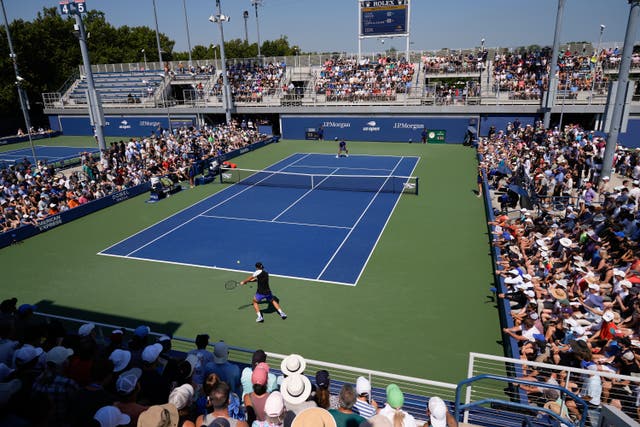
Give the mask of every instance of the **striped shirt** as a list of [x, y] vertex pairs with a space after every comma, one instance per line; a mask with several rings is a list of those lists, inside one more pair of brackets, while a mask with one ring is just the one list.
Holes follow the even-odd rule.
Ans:
[[368, 419], [372, 417], [376, 414], [376, 410], [374, 406], [363, 400], [357, 399], [356, 402], [352, 408], [352, 410], [360, 415], [365, 418]]

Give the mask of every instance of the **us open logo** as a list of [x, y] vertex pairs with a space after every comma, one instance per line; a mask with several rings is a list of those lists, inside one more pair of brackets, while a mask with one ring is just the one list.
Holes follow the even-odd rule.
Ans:
[[380, 131], [380, 127], [378, 126], [377, 125], [376, 121], [370, 121], [366, 123], [366, 126], [361, 129], [365, 132], [378, 132]]

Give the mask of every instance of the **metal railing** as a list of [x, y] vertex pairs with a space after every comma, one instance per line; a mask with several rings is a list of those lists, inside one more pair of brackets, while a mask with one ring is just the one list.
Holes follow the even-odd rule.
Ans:
[[[615, 399], [625, 413], [634, 419], [639, 420], [636, 401], [636, 395], [640, 389], [640, 377], [619, 375], [609, 371], [593, 371], [571, 367], [476, 353], [470, 353], [467, 376], [471, 378], [483, 375], [488, 375], [504, 377], [506, 372], [512, 371], [514, 365], [519, 373], [515, 379], [530, 380], [537, 377], [541, 371], [558, 378], [558, 382], [562, 382], [561, 377], [566, 384], [570, 384], [569, 391], [581, 390], [587, 377], [591, 375], [597, 375], [602, 382], [613, 387], [602, 387], [605, 389], [609, 388], [608, 394], [602, 393], [602, 403], [612, 403]], [[493, 400], [502, 400], [506, 398], [512, 401], [532, 404], [531, 395], [512, 385], [506, 388], [497, 387], [493, 384], [483, 383], [467, 386], [463, 404], [468, 405], [474, 402]], [[544, 396], [545, 390], [554, 389], [546, 383], [538, 381], [534, 384]], [[473, 416], [467, 416], [468, 422], [474, 422]], [[566, 399], [561, 399], [565, 406], [567, 401], [576, 399]], [[609, 369], [606, 364], [599, 364], [602, 368]]]
[[[332, 387], [331, 392], [337, 394], [342, 383], [355, 384], [357, 377], [362, 376], [368, 378], [372, 386], [372, 398], [381, 403], [386, 400], [385, 389], [388, 384], [395, 383], [400, 387], [405, 396], [405, 403], [403, 409], [411, 413], [418, 419], [425, 420], [425, 410], [429, 396], [438, 396], [445, 400], [452, 402], [455, 398], [456, 384], [429, 380], [368, 369], [321, 361], [305, 357], [306, 364], [305, 375], [312, 375], [319, 370], [324, 369], [331, 371]], [[119, 325], [39, 312], [35, 315], [43, 317], [48, 322], [54, 320], [60, 322], [69, 330], [76, 331], [83, 324], [91, 322], [96, 325], [94, 330], [98, 341], [106, 342], [112, 331], [118, 329], [126, 332], [122, 343], [126, 343], [128, 338], [133, 335], [135, 328], [123, 327]], [[240, 364], [250, 365], [255, 350], [231, 345], [227, 343], [229, 347], [229, 361]], [[185, 353], [196, 348], [195, 340], [177, 336], [171, 336], [172, 350]], [[267, 351], [268, 362], [276, 375], [280, 374], [279, 365], [288, 355]], [[150, 335], [157, 339], [164, 334], [152, 331]], [[213, 350], [212, 344], [209, 350]]]

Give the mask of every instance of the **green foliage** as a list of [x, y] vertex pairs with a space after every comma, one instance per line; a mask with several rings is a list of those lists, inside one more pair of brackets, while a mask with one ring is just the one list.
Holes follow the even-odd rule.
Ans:
[[[79, 43], [73, 32], [75, 20], [72, 16], [61, 16], [56, 7], [42, 8], [33, 21], [16, 20], [10, 23], [11, 34], [20, 74], [25, 80], [23, 85], [30, 100], [32, 121], [37, 125], [48, 123], [42, 112], [42, 93], [59, 91], [68, 79], [77, 72], [82, 61]], [[90, 10], [83, 16], [88, 37], [87, 43], [91, 62], [95, 64], [128, 63], [142, 63], [146, 54], [147, 62], [158, 62], [158, 52], [155, 31], [147, 26], [131, 27], [127, 26], [115, 27], [106, 21], [105, 14], [97, 10]], [[9, 120], [20, 119], [21, 115], [15, 82], [15, 77], [11, 60], [8, 55], [9, 49], [4, 27], [0, 27], [0, 62], [0, 118]], [[286, 35], [276, 40], [263, 42], [260, 53], [264, 56], [288, 56], [302, 53], [298, 46], [290, 46]], [[249, 44], [240, 38], [225, 42], [226, 57], [231, 58], [257, 58], [258, 47], [256, 43]], [[161, 32], [160, 43], [164, 61], [180, 60], [187, 61], [189, 57], [188, 52], [173, 52], [175, 42]], [[213, 47], [197, 45], [192, 50], [192, 59], [213, 60], [214, 56], [220, 59], [220, 46], [215, 47], [215, 56]]]
[[[42, 92], [56, 92], [82, 63], [79, 43], [73, 32], [75, 18], [59, 16], [56, 7], [42, 9], [33, 21], [16, 20], [10, 23], [10, 30], [20, 74], [25, 80], [24, 85], [30, 100], [32, 120], [35, 124], [48, 122], [42, 114], [41, 97]], [[125, 26], [116, 28], [106, 21], [102, 11], [90, 10], [84, 17], [85, 26], [88, 36], [88, 46], [91, 63], [112, 63], [143, 62], [143, 54], [140, 50], [145, 49], [148, 62], [158, 60], [155, 31], [147, 27], [131, 27]], [[1, 54], [0, 59], [0, 118], [11, 119], [21, 116], [12, 63], [8, 54]], [[171, 60], [175, 42], [163, 34], [159, 34], [164, 61]], [[0, 32], [0, 51], [9, 53], [9, 49], [5, 30], [3, 26]]]

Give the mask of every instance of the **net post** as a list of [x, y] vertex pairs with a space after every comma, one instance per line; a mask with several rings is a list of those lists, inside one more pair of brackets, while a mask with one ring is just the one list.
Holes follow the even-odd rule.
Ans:
[[416, 195], [419, 195], [419, 177], [414, 178], [416, 179], [415, 187], [416, 189]]

